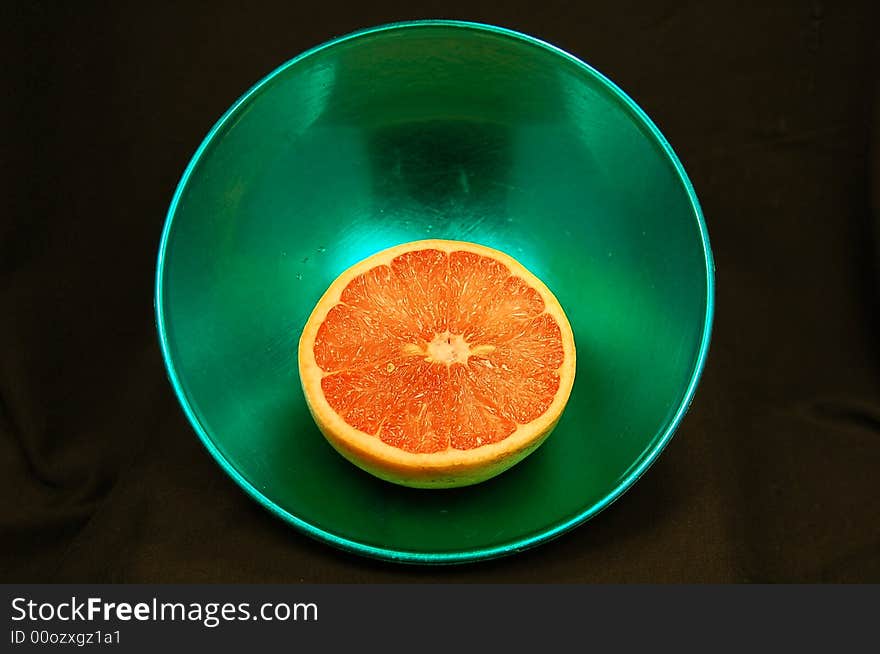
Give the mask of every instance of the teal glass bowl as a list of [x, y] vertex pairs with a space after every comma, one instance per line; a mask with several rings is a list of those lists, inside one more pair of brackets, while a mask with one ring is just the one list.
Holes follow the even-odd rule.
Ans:
[[[692, 400], [709, 345], [714, 293], [713, 266], [707, 232], [693, 188], [672, 149], [644, 112], [609, 80], [573, 56], [535, 38], [493, 26], [451, 21], [422, 21], [381, 26], [339, 38], [304, 53], [275, 70], [234, 103], [204, 139], [184, 173], [170, 206], [159, 252], [155, 299], [159, 338], [171, 383], [193, 428], [221, 467], [260, 504], [307, 534], [349, 551], [390, 560], [425, 563], [461, 562], [508, 554], [553, 538], [596, 514], [629, 488], [663, 450]], [[578, 352], [577, 377], [569, 404], [555, 432], [535, 454], [495, 479], [470, 487], [451, 490], [412, 490], [375, 479], [344, 460], [324, 440], [308, 412], [298, 378], [296, 349], [306, 318], [325, 289], [346, 267], [386, 247], [427, 237], [473, 241], [508, 252], [548, 284], [564, 307], [574, 330]]]

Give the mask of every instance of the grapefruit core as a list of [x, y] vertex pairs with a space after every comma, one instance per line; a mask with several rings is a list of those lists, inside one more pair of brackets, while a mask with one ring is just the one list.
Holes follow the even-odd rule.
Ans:
[[463, 486], [487, 480], [519, 462], [545, 441], [560, 418], [571, 392], [575, 374], [575, 346], [571, 327], [557, 299], [543, 283], [512, 257], [488, 247], [462, 241], [426, 240], [403, 244], [372, 255], [343, 272], [324, 293], [306, 323], [297, 349], [300, 377], [309, 409], [324, 438], [345, 458], [374, 476], [405, 486], [431, 488]]

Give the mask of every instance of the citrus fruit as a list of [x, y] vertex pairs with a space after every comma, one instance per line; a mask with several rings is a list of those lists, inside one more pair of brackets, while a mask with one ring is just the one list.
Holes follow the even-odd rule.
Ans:
[[319, 300], [301, 335], [298, 352], [300, 376], [307, 404], [321, 432], [336, 450], [354, 464], [382, 479], [411, 487], [452, 487], [477, 483], [501, 473], [533, 452], [553, 430], [569, 398], [575, 375], [575, 347], [571, 327], [557, 299], [541, 281], [510, 256], [484, 246], [461, 241], [427, 240], [399, 245], [370, 256], [342, 273]]

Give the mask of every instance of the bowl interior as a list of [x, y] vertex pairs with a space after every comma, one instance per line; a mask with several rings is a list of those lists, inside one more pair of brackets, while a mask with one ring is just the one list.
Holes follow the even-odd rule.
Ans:
[[[502, 553], [543, 540], [590, 516], [622, 492], [661, 450], [691, 398], [708, 342], [712, 296], [711, 259], [699, 210], [684, 172], [656, 129], [612, 84], [580, 62], [531, 38], [495, 28], [444, 21], [383, 27], [332, 42], [284, 65], [250, 91], [220, 120], [192, 161], [173, 201], [160, 255], [157, 300], [160, 335], [171, 378], [195, 429], [223, 467], [263, 504], [313, 535], [366, 554], [421, 561], [461, 560]], [[422, 491], [393, 486], [364, 474], [334, 452], [316, 429], [304, 402], [297, 373], [296, 346], [303, 324], [320, 295], [343, 269], [382, 248], [422, 238], [462, 239], [496, 247], [519, 259], [555, 292], [573, 324], [578, 351], [577, 377], [569, 405], [555, 433], [537, 453], [494, 480], [467, 489]]]

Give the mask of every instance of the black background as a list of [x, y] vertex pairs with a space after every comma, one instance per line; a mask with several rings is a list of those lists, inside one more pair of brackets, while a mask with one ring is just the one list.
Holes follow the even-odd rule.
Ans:
[[[625, 2], [378, 2], [232, 3], [15, 2], [3, 4], [2, 199], [0, 234], [0, 579], [5, 581], [176, 582], [617, 581], [621, 582], [880, 581], [880, 294], [871, 194], [878, 194], [871, 144], [877, 137], [876, 11], [869, 0], [861, 2]], [[404, 567], [355, 557], [311, 540], [265, 512], [228, 479], [202, 447], [175, 401], [158, 350], [152, 303], [155, 258], [165, 213], [182, 170], [211, 125], [240, 94], [281, 62], [331, 37], [383, 22], [418, 18], [458, 18], [498, 24], [545, 39], [584, 59], [614, 80], [647, 111], [667, 136], [689, 172], [705, 212], [717, 264], [717, 313], [710, 358], [693, 407], [662, 457], [624, 497], [599, 517], [551, 543], [511, 558], [451, 568]]]

